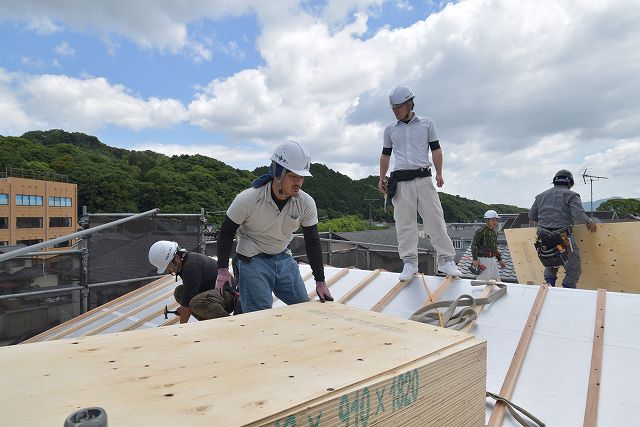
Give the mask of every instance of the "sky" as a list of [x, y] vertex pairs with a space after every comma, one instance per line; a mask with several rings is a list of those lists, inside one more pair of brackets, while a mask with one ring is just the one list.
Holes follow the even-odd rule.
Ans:
[[573, 171], [583, 202], [591, 198], [590, 185], [583, 182], [582, 173], [608, 178], [593, 182], [593, 199], [640, 196], [640, 0], [466, 0], [450, 2], [431, 0], [281, 0], [275, 1], [253, 0], [2, 0], [0, 15], [0, 136], [18, 136], [29, 130], [61, 129], [94, 135], [107, 145], [134, 150], [151, 150], [167, 154], [206, 154], [237, 168], [252, 170], [267, 163], [277, 144], [292, 138], [309, 149], [312, 159], [354, 179], [378, 175], [383, 129], [395, 119], [388, 105], [388, 93], [396, 84], [408, 85], [415, 93], [415, 113], [435, 119], [444, 156], [444, 185], [440, 191], [484, 202], [530, 206], [536, 194], [548, 188], [555, 171], [564, 168]]

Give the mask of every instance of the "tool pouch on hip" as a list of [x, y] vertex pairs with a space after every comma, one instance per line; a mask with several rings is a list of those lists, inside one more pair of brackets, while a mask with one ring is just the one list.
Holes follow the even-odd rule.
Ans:
[[552, 231], [538, 228], [537, 238], [534, 244], [539, 258], [542, 263], [545, 267], [558, 267], [566, 265], [568, 259], [568, 255], [570, 251], [570, 244], [568, 235], [566, 231]]
[[393, 199], [397, 189], [397, 185], [398, 181], [396, 177], [395, 179], [393, 173], [388, 180], [387, 183], [387, 195], [389, 199]]

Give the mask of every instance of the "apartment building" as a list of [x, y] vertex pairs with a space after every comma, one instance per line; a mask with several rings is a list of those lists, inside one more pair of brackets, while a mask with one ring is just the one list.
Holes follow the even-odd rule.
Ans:
[[[55, 174], [40, 174], [33, 172], [11, 170], [0, 174], [0, 245], [14, 245], [21, 244], [30, 245], [54, 238], [63, 236], [77, 231], [77, 185], [73, 183], [68, 183], [66, 176]], [[56, 247], [70, 247], [71, 241], [59, 243]]]

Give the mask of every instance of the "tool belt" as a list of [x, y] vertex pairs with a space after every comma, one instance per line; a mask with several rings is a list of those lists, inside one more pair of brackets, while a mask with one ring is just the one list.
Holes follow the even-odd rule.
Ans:
[[246, 262], [250, 262], [255, 258], [261, 257], [264, 258], [272, 258], [279, 254], [273, 254], [260, 253], [252, 257], [245, 256], [241, 254], [238, 253], [237, 256], [238, 259], [243, 261]]
[[431, 169], [428, 167], [412, 170], [399, 170], [391, 172], [390, 177], [387, 184], [387, 192], [388, 198], [393, 199], [394, 196], [397, 189], [397, 183], [403, 181], [409, 181], [417, 178], [428, 177], [432, 176]]
[[572, 249], [570, 238], [571, 232], [571, 227], [560, 228], [556, 229], [549, 229], [538, 226], [537, 234], [537, 238], [534, 244], [539, 258], [544, 266], [554, 268], [567, 265], [568, 256]]
[[283, 253], [289, 252], [290, 254], [290, 249], [286, 248], [285, 251], [275, 254], [260, 253], [251, 257], [245, 256], [241, 254], [237, 253], [236, 252], [237, 259], [241, 260], [245, 262], [251, 262], [253, 259], [258, 258], [273, 258]]
[[478, 252], [478, 257], [486, 257], [484, 258], [498, 257], [501, 255], [499, 251], [494, 251], [486, 249], [479, 249]]

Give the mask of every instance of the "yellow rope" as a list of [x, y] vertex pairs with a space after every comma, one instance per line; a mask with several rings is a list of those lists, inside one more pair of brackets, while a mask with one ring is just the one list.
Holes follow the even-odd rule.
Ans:
[[[426, 283], [424, 276], [425, 275], [421, 273], [423, 283], [426, 290], [429, 296], [429, 301], [433, 304], [437, 303], [433, 299], [432, 295]], [[438, 316], [440, 327], [444, 327], [444, 326], [441, 314], [437, 307], [435, 307], [436, 312]]]

